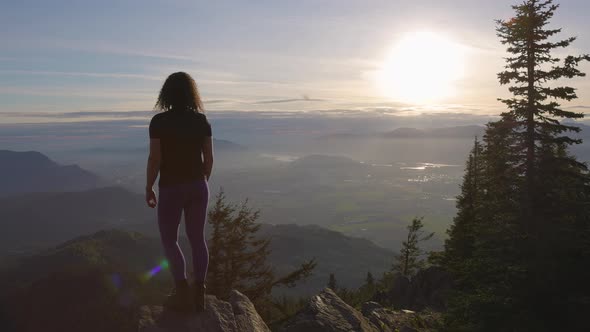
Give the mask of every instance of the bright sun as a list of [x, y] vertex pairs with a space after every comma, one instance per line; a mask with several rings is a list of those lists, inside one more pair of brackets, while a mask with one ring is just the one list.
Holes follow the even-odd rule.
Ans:
[[455, 94], [455, 82], [464, 76], [464, 62], [465, 58], [464, 47], [441, 34], [429, 32], [416, 32], [405, 35], [394, 47], [388, 58], [384, 62], [377, 76], [377, 84], [383, 95], [402, 102], [424, 104], [436, 102]]

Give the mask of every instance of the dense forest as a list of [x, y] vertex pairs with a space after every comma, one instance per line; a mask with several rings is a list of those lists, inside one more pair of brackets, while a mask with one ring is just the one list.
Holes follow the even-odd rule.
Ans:
[[445, 321], [447, 331], [579, 331], [586, 325], [585, 316], [590, 307], [590, 290], [588, 286], [590, 254], [590, 193], [588, 167], [569, 154], [568, 147], [582, 142], [567, 135], [580, 130], [576, 126], [562, 124], [563, 119], [581, 119], [583, 115], [560, 107], [559, 100], [571, 101], [576, 98], [576, 88], [558, 85], [560, 79], [585, 76], [577, 68], [579, 63], [590, 59], [587, 55], [558, 58], [556, 50], [568, 47], [576, 38], [555, 39], [562, 30], [547, 28], [558, 6], [551, 1], [528, 0], [514, 7], [515, 15], [511, 20], [497, 20], [497, 33], [508, 52], [505, 69], [498, 77], [502, 85], [508, 85], [513, 98], [501, 100], [508, 108], [499, 121], [489, 123], [483, 139], [475, 141], [468, 159], [461, 194], [458, 199], [458, 213], [451, 228], [441, 263], [452, 274], [455, 284], [449, 300]]

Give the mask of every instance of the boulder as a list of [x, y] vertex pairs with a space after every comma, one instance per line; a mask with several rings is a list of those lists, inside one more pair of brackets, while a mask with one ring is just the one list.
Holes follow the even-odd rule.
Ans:
[[307, 306], [282, 327], [282, 332], [377, 332], [381, 330], [367, 320], [362, 314], [339, 298], [331, 289], [325, 288], [320, 294], [313, 296]]
[[232, 307], [236, 323], [237, 331], [244, 332], [259, 332], [266, 331], [270, 332], [270, 330], [257, 312], [252, 302], [244, 295], [239, 292], [234, 290], [230, 295], [229, 301]]
[[410, 310], [395, 310], [384, 307], [376, 302], [367, 302], [362, 305], [362, 314], [354, 308], [348, 305], [331, 290], [327, 288], [322, 292], [311, 299], [308, 305], [283, 326], [281, 332], [400, 332], [432, 332], [437, 330], [440, 317], [439, 313], [429, 312], [422, 312], [418, 313]]
[[161, 306], [141, 306], [139, 316], [139, 332], [195, 332], [199, 331], [216, 332], [270, 332], [270, 330], [256, 311], [253, 304], [246, 296], [233, 289], [228, 302], [217, 299], [215, 296], [207, 295], [206, 302], [206, 308], [203, 313], [195, 314], [183, 314], [166, 310]]
[[381, 304], [378, 303], [373, 301], [369, 301], [371, 302], [366, 302], [362, 305], [362, 309], [361, 310], [362, 314], [366, 316], [373, 311], [373, 310], [382, 308]]
[[363, 305], [363, 315], [374, 325], [379, 328], [379, 332], [399, 332], [397, 331], [415, 332], [414, 325], [418, 318], [417, 314], [412, 311], [404, 310], [399, 311], [386, 308], [380, 306], [374, 302], [368, 302]]
[[[429, 332], [436, 331], [440, 320], [440, 314], [433, 312], [416, 312], [408, 310], [395, 310], [384, 307], [376, 302], [368, 302], [362, 305], [362, 313], [347, 304], [330, 289], [326, 288], [319, 294], [312, 297], [307, 305], [281, 327], [280, 332], [419, 332]], [[140, 310], [139, 332], [195, 332], [199, 331], [214, 332], [271, 332], [257, 312], [251, 301], [244, 295], [234, 290], [227, 301], [222, 301], [211, 295], [207, 295], [206, 310], [201, 314], [183, 314], [166, 310], [161, 306], [142, 306]]]

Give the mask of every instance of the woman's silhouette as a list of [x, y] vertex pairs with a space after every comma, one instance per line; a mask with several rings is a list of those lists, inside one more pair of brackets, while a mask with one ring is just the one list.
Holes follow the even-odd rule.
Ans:
[[[149, 125], [150, 151], [147, 168], [146, 203], [153, 208], [157, 206], [158, 223], [163, 246], [175, 284], [175, 288], [166, 301], [166, 306], [176, 310], [186, 311], [190, 309], [193, 301], [196, 312], [204, 311], [205, 283], [209, 257], [204, 232], [209, 195], [208, 182], [212, 169], [213, 160], [211, 127], [204, 113], [203, 105], [195, 82], [189, 75], [183, 72], [170, 74], [162, 87], [155, 108], [161, 112], [153, 116]], [[192, 295], [188, 283], [184, 256], [178, 244], [178, 231], [183, 211], [184, 212], [186, 233], [191, 245], [195, 280], [193, 286]], [[152, 188], [159, 172], [159, 203]]]

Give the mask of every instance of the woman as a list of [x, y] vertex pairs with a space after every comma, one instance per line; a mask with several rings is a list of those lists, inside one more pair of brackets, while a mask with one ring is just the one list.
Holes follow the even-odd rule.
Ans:
[[[208, 181], [212, 170], [213, 160], [211, 127], [204, 113], [203, 105], [195, 82], [189, 75], [183, 72], [170, 74], [162, 87], [155, 108], [161, 112], [152, 117], [149, 128], [150, 150], [147, 168], [146, 202], [151, 209], [157, 206], [157, 214], [159, 229], [163, 246], [176, 286], [166, 302], [166, 306], [176, 310], [185, 311], [189, 310], [194, 300], [194, 307], [197, 312], [204, 311], [205, 283], [209, 257], [204, 232], [209, 194]], [[195, 278], [192, 297], [187, 279], [186, 266], [184, 256], [178, 244], [178, 233], [182, 212], [184, 212], [186, 233], [192, 249], [192, 258]], [[159, 203], [152, 188], [159, 172]]]

